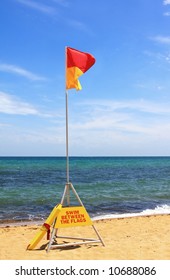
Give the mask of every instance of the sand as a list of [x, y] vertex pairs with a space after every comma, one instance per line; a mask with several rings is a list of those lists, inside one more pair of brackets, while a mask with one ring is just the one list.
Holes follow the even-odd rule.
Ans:
[[[0, 259], [3, 260], [170, 260], [170, 215], [156, 215], [154, 216], [147, 216], [101, 220], [92, 222], [101, 236], [105, 244], [103, 247], [101, 243], [99, 243], [78, 245], [73, 247], [68, 247], [51, 250], [47, 254], [46, 249], [48, 242], [45, 236], [38, 245], [35, 250], [26, 250], [27, 246], [38, 231], [41, 225], [11, 225], [9, 226], [1, 225], [0, 230]], [[59, 229], [58, 234], [66, 236], [78, 236], [83, 237], [96, 238], [96, 234], [91, 226], [83, 226], [81, 227]], [[68, 241], [60, 238], [59, 242]]]

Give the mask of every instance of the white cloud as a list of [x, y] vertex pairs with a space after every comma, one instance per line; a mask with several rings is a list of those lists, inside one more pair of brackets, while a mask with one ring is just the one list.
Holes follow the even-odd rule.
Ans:
[[20, 76], [22, 76], [30, 80], [35, 81], [41, 80], [45, 80], [45, 78], [35, 74], [29, 71], [18, 66], [9, 64], [5, 64], [1, 63], [0, 66], [0, 71], [5, 72], [16, 74]]
[[[170, 104], [158, 103], [145, 100], [131, 100], [117, 101], [111, 100], [98, 99], [94, 100], [87, 100], [81, 103], [71, 103], [72, 110], [70, 110], [69, 119], [69, 155], [134, 155], [147, 155], [170, 154], [169, 146], [170, 136], [170, 126], [169, 122], [170, 114]], [[1, 127], [1, 137], [4, 150], [6, 144], [10, 139], [11, 135], [14, 135], [13, 145], [15, 146], [15, 153], [23, 154], [27, 153], [34, 154], [39, 154], [64, 155], [65, 151], [65, 117], [51, 119], [48, 124], [34, 128], [34, 123], [30, 128], [22, 127], [14, 127], [12, 131], [10, 127]], [[21, 101], [0, 91], [0, 111], [4, 110], [7, 114], [32, 114], [39, 115], [39, 112], [29, 104]], [[51, 122], [51, 120], [57, 120], [57, 122]]]
[[170, 0], [164, 0], [163, 3], [165, 5], [169, 5], [170, 4]]
[[[168, 73], [169, 71], [170, 55], [170, 52], [168, 51], [160, 53], [161, 52], [154, 52], [144, 51], [145, 55], [146, 55], [152, 59], [151, 61], [152, 65], [154, 62], [157, 68], [158, 67], [163, 66], [165, 70], [166, 69], [167, 69]], [[158, 84], [161, 83], [157, 80], [152, 86], [152, 89], [150, 86], [150, 89], [159, 90], [165, 89], [165, 84], [163, 85]], [[141, 83], [141, 88], [146, 88], [144, 89], [148, 88], [149, 89], [146, 84], [145, 82], [145, 85], [142, 85]], [[168, 68], [166, 68], [165, 69], [166, 64], [168, 64]], [[140, 87], [140, 84], [137, 85]]]
[[154, 36], [156, 37], [152, 37], [151, 39], [159, 43], [166, 44], [170, 44], [170, 36]]
[[100, 115], [102, 111], [107, 113], [110, 112], [116, 112], [124, 110], [131, 110], [149, 113], [162, 114], [170, 114], [170, 104], [164, 103], [160, 104], [160, 103], [153, 102], [142, 99], [137, 100], [117, 101], [100, 99], [92, 100], [87, 100], [82, 103], [78, 103], [83, 106], [88, 106], [91, 110], [90, 106], [91, 107], [93, 108], [93, 112], [98, 112]]
[[37, 109], [36, 109], [31, 105], [29, 103], [23, 102], [19, 100], [15, 97], [8, 94], [0, 91], [0, 113], [10, 114], [21, 115], [40, 115], [40, 114]]
[[[165, 5], [170, 5], [170, 0], [164, 0], [163, 3]], [[166, 12], [162, 15], [166, 16], [170, 16], [170, 12]]]
[[170, 133], [168, 133], [170, 126], [169, 122], [170, 110], [170, 104], [159, 104], [142, 100], [117, 101], [107, 100], [90, 100], [81, 104], [82, 112], [78, 119], [70, 120], [70, 130], [72, 149], [76, 146], [76, 147], [85, 143], [93, 150], [100, 146], [100, 150], [103, 146], [103, 152], [106, 146], [111, 147], [113, 142], [117, 146], [122, 145], [121, 142], [126, 143], [133, 145], [133, 143], [140, 143], [142, 148], [144, 142], [149, 141], [154, 141], [158, 138], [164, 139], [164, 135], [166, 134], [166, 138], [170, 140]]
[[170, 12], [166, 12], [162, 15], [166, 16], [170, 16]]
[[50, 6], [45, 5], [41, 3], [38, 3], [34, 1], [28, 0], [30, 1], [26, 0], [15, 0], [18, 2], [32, 9], [36, 10], [45, 14], [51, 15], [55, 15], [57, 13], [56, 9]]
[[[90, 34], [92, 33], [91, 30], [92, 29], [87, 28], [87, 26], [82, 22], [78, 20], [70, 18], [71, 17], [65, 17], [65, 13], [63, 17], [62, 15], [62, 11], [58, 12], [56, 8], [51, 6], [45, 5], [41, 3], [35, 2], [37, 1], [27, 0], [15, 0], [18, 2], [28, 7], [29, 8], [36, 10], [44, 14], [46, 14], [52, 16], [56, 16], [57, 14], [58, 20], [59, 18], [61, 22], [78, 30], [86, 32]], [[52, 0], [52, 1], [54, 5], [56, 4], [60, 6], [62, 8], [67, 8], [71, 5], [70, 4], [68, 1], [62, 0]]]
[[81, 105], [81, 113], [78, 118], [72, 116], [74, 113], [74, 107], [70, 114], [69, 126], [70, 144], [70, 150], [71, 154], [79, 154], [83, 153], [88, 154], [104, 155], [108, 154], [113, 155], [124, 155], [128, 153], [132, 155], [137, 154], [166, 154], [170, 154], [169, 148], [170, 134], [170, 126], [169, 122], [170, 114], [170, 104], [159, 103], [141, 100], [115, 101], [109, 100], [87, 100], [80, 104], [75, 104], [76, 107]]

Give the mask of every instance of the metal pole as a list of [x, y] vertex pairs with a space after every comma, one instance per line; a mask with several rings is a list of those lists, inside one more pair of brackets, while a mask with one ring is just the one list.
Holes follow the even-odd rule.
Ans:
[[68, 144], [68, 93], [66, 90], [66, 169], [67, 181], [67, 185], [69, 182], [69, 159]]
[[65, 47], [65, 87], [66, 85], [65, 91], [66, 107], [66, 171], [67, 185], [69, 182], [69, 158], [68, 143], [68, 98], [67, 83], [67, 47]]

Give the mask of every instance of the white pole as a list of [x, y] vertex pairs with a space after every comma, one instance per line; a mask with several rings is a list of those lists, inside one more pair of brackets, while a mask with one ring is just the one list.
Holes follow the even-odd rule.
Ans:
[[67, 185], [69, 182], [69, 159], [68, 144], [68, 93], [66, 90], [66, 169], [67, 181]]
[[69, 158], [68, 143], [68, 92], [66, 88], [67, 78], [67, 47], [65, 47], [65, 91], [66, 107], [66, 171], [67, 185], [69, 182]]

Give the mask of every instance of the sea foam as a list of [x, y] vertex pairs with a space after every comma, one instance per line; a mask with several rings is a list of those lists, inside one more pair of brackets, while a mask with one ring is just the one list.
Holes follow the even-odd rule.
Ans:
[[166, 205], [157, 206], [153, 209], [148, 209], [141, 211], [143, 212], [133, 213], [116, 214], [113, 214], [101, 215], [93, 217], [92, 220], [110, 219], [119, 218], [136, 217], [144, 216], [161, 215], [166, 214], [170, 214], [170, 205], [168, 205], [164, 204]]

